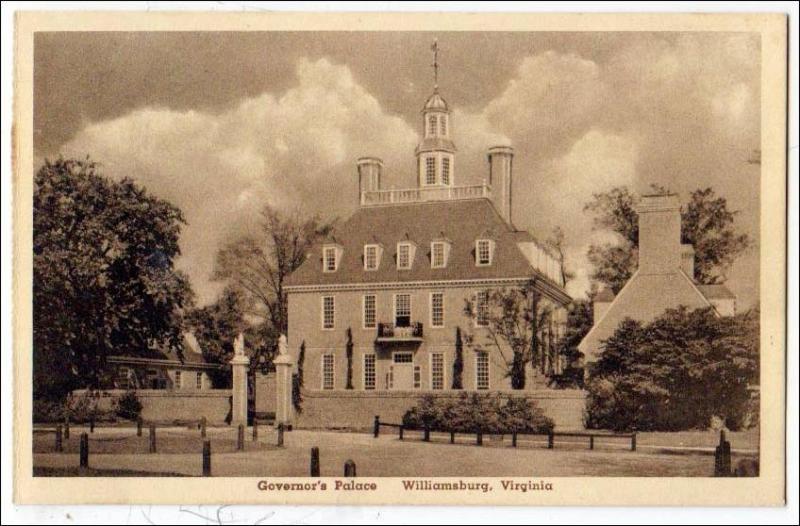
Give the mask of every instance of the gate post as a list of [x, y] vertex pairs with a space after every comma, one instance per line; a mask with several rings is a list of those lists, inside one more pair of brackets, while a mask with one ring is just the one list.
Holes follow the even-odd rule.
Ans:
[[289, 355], [286, 336], [282, 334], [279, 338], [278, 347], [278, 354], [273, 361], [276, 369], [276, 394], [277, 398], [275, 424], [291, 425], [293, 420], [294, 412], [292, 401], [292, 374], [294, 363], [294, 359]]
[[248, 398], [247, 391], [247, 371], [249, 364], [249, 360], [245, 354], [244, 345], [244, 333], [239, 333], [234, 343], [234, 356], [230, 362], [232, 369], [232, 414], [231, 425], [236, 426], [247, 423], [247, 404]]

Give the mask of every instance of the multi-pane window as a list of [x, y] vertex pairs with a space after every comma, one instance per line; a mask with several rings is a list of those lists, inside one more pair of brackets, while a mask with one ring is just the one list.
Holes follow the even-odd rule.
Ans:
[[484, 351], [480, 351], [476, 353], [476, 390], [489, 390], [489, 360], [488, 353]]
[[323, 253], [324, 251], [324, 268], [323, 266], [325, 272], [332, 272], [336, 271], [337, 267], [336, 254], [336, 247], [325, 247]]
[[398, 364], [405, 363], [413, 363], [413, 357], [412, 353], [402, 352], [398, 352], [393, 354], [393, 362]]
[[442, 353], [433, 353], [431, 356], [431, 389], [436, 390], [444, 390], [444, 357]]
[[411, 324], [411, 298], [410, 294], [395, 294], [395, 327], [409, 327]]
[[370, 354], [365, 354], [363, 363], [364, 369], [364, 390], [376, 390], [376, 355], [372, 353]]
[[446, 185], [450, 185], [450, 160], [447, 156], [442, 159], [442, 183]]
[[486, 239], [476, 241], [476, 261], [477, 265], [482, 266], [490, 265], [492, 260], [491, 241]]
[[334, 296], [323, 296], [322, 301], [322, 329], [333, 329], [335, 326], [335, 301]]
[[378, 245], [366, 245], [364, 248], [364, 266], [365, 270], [376, 270], [378, 267]]
[[413, 368], [413, 388], [416, 389], [420, 389], [421, 387], [421, 369], [419, 365], [415, 365]]
[[440, 135], [444, 137], [445, 136], [447, 135], [447, 117], [443, 115], [440, 119]]
[[428, 118], [428, 136], [434, 136], [436, 135], [437, 125], [437, 117], [434, 115], [430, 115]]
[[431, 327], [444, 327], [444, 294], [441, 292], [433, 292], [431, 295]]
[[181, 389], [182, 385], [182, 380], [181, 375], [182, 377], [182, 373], [179, 369], [178, 371], [175, 371], [174, 381], [174, 385], [176, 389]]
[[488, 293], [487, 291], [479, 291], [475, 297], [475, 322], [477, 326], [487, 326], [489, 322], [489, 316]]
[[203, 373], [201, 372], [197, 372], [196, 375], [196, 389], [201, 390], [202, 390], [203, 386]]
[[363, 328], [376, 328], [376, 295], [365, 295], [363, 298]]
[[327, 390], [334, 390], [334, 354], [324, 354], [322, 357], [322, 389]]
[[431, 156], [425, 158], [425, 166], [426, 180], [426, 184], [431, 185], [436, 184], [436, 161], [435, 157]]
[[431, 245], [431, 264], [432, 268], [441, 268], [445, 267], [445, 242], [433, 242]]
[[399, 269], [411, 269], [411, 248], [410, 244], [406, 243], [399, 243], [397, 251], [397, 265]]

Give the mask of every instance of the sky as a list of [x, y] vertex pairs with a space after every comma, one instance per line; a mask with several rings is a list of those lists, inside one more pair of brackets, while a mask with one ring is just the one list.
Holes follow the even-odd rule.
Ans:
[[758, 302], [758, 259], [760, 165], [749, 161], [760, 147], [760, 41], [757, 33], [549, 32], [172, 32], [150, 33], [37, 33], [34, 54], [34, 144], [36, 163], [61, 155], [82, 158], [89, 154], [111, 178], [131, 177], [154, 194], [182, 208], [187, 220], [177, 266], [189, 275], [200, 305], [213, 301], [223, 285], [211, 280], [216, 250], [240, 236], [258, 234], [259, 211], [265, 203], [284, 210], [344, 219], [358, 207], [356, 159], [363, 156], [381, 157], [385, 165], [384, 188], [415, 186], [414, 148], [421, 132], [420, 111], [433, 86], [431, 41], [439, 39], [439, 90], [452, 108], [451, 133], [458, 149], [454, 169], [455, 185], [479, 183], [489, 176], [485, 153], [491, 145], [506, 144], [514, 147], [513, 223], [545, 240], [558, 225], [566, 235], [567, 266], [577, 274], [567, 289], [575, 298], [585, 295], [591, 270], [585, 254], [591, 242], [616, 242], [609, 233], [593, 230], [591, 217], [582, 210], [593, 194], [624, 184], [641, 193], [657, 183], [679, 193], [684, 203], [692, 190], [710, 186], [738, 212], [736, 226], [754, 239], [754, 247], [734, 263], [727, 284], [745, 308]]

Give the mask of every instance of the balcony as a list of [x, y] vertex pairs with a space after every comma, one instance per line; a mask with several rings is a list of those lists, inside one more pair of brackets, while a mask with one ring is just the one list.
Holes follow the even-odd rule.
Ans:
[[361, 206], [375, 206], [433, 201], [446, 201], [485, 198], [491, 198], [491, 187], [484, 183], [479, 185], [422, 187], [414, 188], [365, 191], [361, 193]]
[[405, 342], [423, 342], [423, 324], [420, 322], [415, 322], [407, 326], [395, 326], [391, 324], [379, 323], [378, 326], [376, 341], [380, 343]]

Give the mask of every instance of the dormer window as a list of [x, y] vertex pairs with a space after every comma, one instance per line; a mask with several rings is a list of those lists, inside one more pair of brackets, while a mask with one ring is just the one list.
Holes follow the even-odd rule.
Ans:
[[402, 242], [397, 244], [397, 269], [404, 270], [411, 269], [412, 264], [414, 257], [414, 245], [409, 242]]
[[493, 258], [493, 242], [488, 239], [480, 239], [476, 241], [475, 255], [476, 253], [476, 266], [488, 266], [492, 264]]
[[446, 241], [433, 241], [431, 244], [431, 268], [446, 268], [449, 254], [449, 243]]
[[335, 272], [338, 268], [338, 264], [340, 256], [341, 250], [340, 248], [334, 245], [328, 245], [323, 247], [323, 272]]
[[380, 245], [376, 244], [370, 244], [364, 246], [364, 269], [368, 271], [375, 270], [379, 268], [382, 250]]

